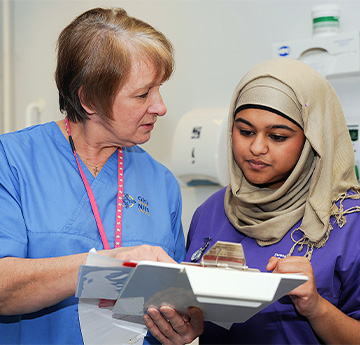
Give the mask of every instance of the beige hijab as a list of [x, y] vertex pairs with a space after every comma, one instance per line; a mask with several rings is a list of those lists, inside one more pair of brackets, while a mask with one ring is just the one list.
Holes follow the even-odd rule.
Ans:
[[[246, 74], [235, 88], [229, 111], [228, 132], [228, 156], [230, 176], [230, 184], [226, 191], [224, 203], [226, 215], [235, 228], [250, 237], [255, 238], [261, 247], [279, 242], [289, 230], [302, 218], [300, 229], [303, 234], [301, 240], [295, 241], [288, 254], [290, 255], [298, 244], [301, 250], [305, 244], [307, 250], [305, 254], [310, 260], [313, 248], [324, 247], [332, 228], [329, 218], [333, 215], [341, 228], [346, 222], [345, 213], [358, 212], [359, 208], [343, 210], [341, 201], [345, 198], [359, 198], [360, 189], [355, 175], [353, 149], [349, 133], [340, 103], [336, 94], [330, 83], [311, 67], [297, 60], [282, 58], [266, 61], [257, 65]], [[269, 107], [284, 114], [303, 129], [306, 139], [302, 153], [292, 173], [281, 187], [277, 189], [259, 188], [248, 183], [234, 160], [232, 149], [232, 133], [235, 111], [240, 106], [250, 105]], [[350, 197], [345, 193], [350, 189], [358, 193]], [[340, 207], [334, 204], [340, 199]]]

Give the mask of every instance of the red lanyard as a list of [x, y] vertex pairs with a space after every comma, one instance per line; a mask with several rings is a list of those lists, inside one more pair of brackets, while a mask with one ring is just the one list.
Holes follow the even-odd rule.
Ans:
[[[65, 120], [65, 124], [71, 146], [79, 169], [80, 174], [86, 189], [92, 209], [102, 241], [104, 249], [111, 249], [108, 242], [105, 232], [94, 196], [91, 188], [82, 169], [77, 156], [75, 146], [71, 134], [68, 119], [66, 115]], [[119, 247], [121, 246], [122, 224], [122, 213], [123, 191], [123, 152], [121, 147], [118, 147], [118, 182], [117, 203], [116, 210], [115, 233], [115, 248]]]

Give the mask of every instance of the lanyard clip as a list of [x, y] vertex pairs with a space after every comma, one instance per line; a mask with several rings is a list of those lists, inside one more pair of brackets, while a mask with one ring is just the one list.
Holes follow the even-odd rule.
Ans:
[[197, 262], [201, 257], [206, 249], [209, 245], [212, 240], [212, 238], [211, 237], [207, 237], [205, 238], [204, 239], [204, 245], [193, 253], [191, 257], [191, 262]]

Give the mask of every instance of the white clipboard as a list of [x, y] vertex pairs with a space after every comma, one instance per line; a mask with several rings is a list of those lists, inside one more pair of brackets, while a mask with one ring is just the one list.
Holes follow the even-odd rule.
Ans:
[[[237, 323], [244, 322], [270, 304], [277, 300], [308, 280], [306, 276], [299, 274], [288, 274], [266, 273], [248, 268], [245, 263], [245, 258], [241, 244], [237, 244], [225, 242], [217, 242], [206, 254], [200, 264], [176, 264], [142, 261], [130, 264], [117, 260], [117, 266], [100, 267], [83, 265], [80, 269], [76, 297], [117, 299], [112, 309], [114, 317], [118, 315], [128, 315], [141, 317], [149, 306], [158, 307], [165, 304], [173, 307], [180, 313], [186, 313], [187, 307], [196, 306], [203, 310], [205, 320], [221, 324]], [[87, 277], [91, 275], [91, 283]]]
[[163, 264], [148, 262], [139, 262], [132, 275], [121, 292], [113, 309], [114, 314], [143, 315], [148, 307], [153, 306], [158, 308], [162, 305], [169, 305], [173, 307], [180, 313], [186, 313], [187, 307], [192, 306], [197, 306], [203, 310], [205, 320], [220, 323], [235, 323], [244, 322], [261, 310], [303, 283], [307, 281], [307, 277], [297, 274], [282, 274], [245, 271], [182, 265]]

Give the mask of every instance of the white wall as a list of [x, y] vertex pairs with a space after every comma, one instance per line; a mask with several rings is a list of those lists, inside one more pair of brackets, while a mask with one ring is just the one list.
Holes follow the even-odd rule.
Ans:
[[[25, 125], [24, 116], [27, 105], [41, 97], [46, 101], [46, 107], [42, 115], [42, 121], [56, 120], [61, 118], [58, 109], [58, 97], [54, 81], [56, 39], [62, 28], [83, 11], [98, 6], [120, 6], [125, 8], [129, 14], [145, 20], [165, 33], [174, 44], [176, 52], [176, 71], [172, 79], [163, 86], [163, 95], [168, 108], [167, 116], [158, 121], [151, 140], [143, 146], [157, 159], [170, 167], [170, 149], [172, 136], [176, 125], [182, 115], [193, 108], [204, 107], [219, 107], [228, 106], [233, 89], [243, 74], [256, 63], [271, 57], [272, 43], [311, 37], [312, 30], [311, 7], [329, 1], [291, 0], [130, 0], [119, 1], [101, 0], [96, 1], [90, 0], [73, 1], [67, 0], [11, 0], [13, 18], [14, 78], [14, 106], [15, 128], [21, 128]], [[183, 217], [184, 229], [187, 230], [193, 211], [204, 199], [218, 188], [214, 187], [183, 188]], [[339, 0], [332, 2], [341, 5], [341, 31], [360, 30], [360, 0]]]

